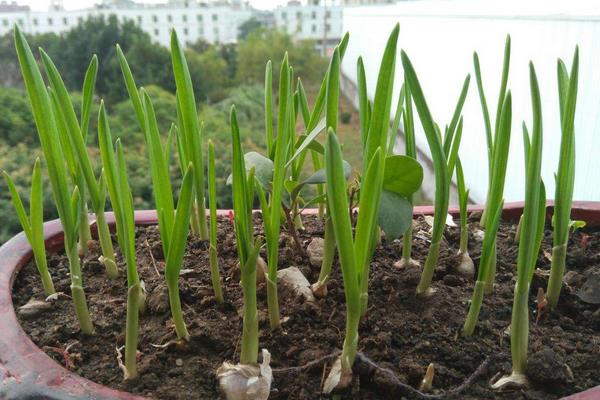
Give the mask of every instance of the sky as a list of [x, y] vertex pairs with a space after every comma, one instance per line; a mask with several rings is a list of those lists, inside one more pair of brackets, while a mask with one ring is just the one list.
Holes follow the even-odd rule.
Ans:
[[[96, 3], [100, 0], [63, 0], [65, 8], [69, 10], [87, 8], [94, 5]], [[269, 9], [274, 8], [278, 5], [286, 4], [286, 0], [249, 0], [251, 5], [259, 9]], [[47, 10], [50, 2], [49, 0], [17, 0], [18, 3], [28, 5], [34, 10], [43, 11]], [[166, 0], [144, 0], [143, 3], [164, 3]]]

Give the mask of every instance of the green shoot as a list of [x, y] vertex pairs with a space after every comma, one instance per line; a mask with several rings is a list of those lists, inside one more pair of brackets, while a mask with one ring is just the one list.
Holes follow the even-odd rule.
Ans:
[[[501, 112], [492, 151], [491, 186], [488, 191], [486, 207], [491, 207], [490, 210], [495, 210], [500, 202], [502, 201], [508, 160], [512, 121], [512, 101], [511, 92], [508, 90], [504, 98], [504, 103], [501, 108]], [[483, 277], [485, 281], [485, 292], [488, 294], [493, 291], [493, 283], [495, 279], [496, 267], [496, 247], [494, 244], [493, 253], [489, 269], [486, 269], [486, 275]], [[497, 231], [486, 229], [485, 234], [496, 236]]]
[[[406, 156], [410, 157], [416, 160], [417, 156], [416, 149], [415, 135], [413, 113], [413, 108], [412, 97], [409, 85], [403, 84], [403, 90], [404, 96], [399, 96], [404, 98], [404, 105], [402, 114], [405, 140], [405, 149]], [[418, 262], [412, 259], [412, 242], [413, 226], [412, 221], [409, 227], [405, 232], [403, 236], [402, 256], [400, 262], [401, 265], [418, 266]], [[412, 196], [409, 196], [407, 199], [412, 205]], [[399, 104], [397, 108], [401, 108]]]
[[37, 158], [34, 165], [32, 176], [31, 192], [29, 201], [30, 205], [30, 216], [27, 215], [20, 196], [12, 180], [6, 171], [4, 174], [10, 192], [13, 205], [24, 232], [32, 248], [35, 261], [44, 289], [46, 296], [56, 293], [51, 276], [48, 270], [43, 229], [43, 197], [41, 167], [39, 158]]
[[[281, 207], [287, 171], [286, 164], [290, 153], [289, 148], [293, 139], [295, 125], [293, 115], [293, 106], [291, 92], [291, 81], [290, 68], [288, 64], [287, 52], [281, 65], [279, 83], [279, 103], [276, 141], [271, 144], [271, 149], [273, 153], [273, 173], [269, 203], [267, 207], [263, 207], [263, 220], [267, 249], [267, 299], [270, 325], [271, 329], [277, 329], [280, 325], [279, 306], [277, 288], [277, 279], [279, 244], [281, 221]], [[274, 133], [267, 128], [267, 136]], [[267, 64], [267, 73], [270, 68]], [[259, 192], [263, 189], [259, 187]]]
[[493, 388], [501, 388], [508, 384], [526, 385], [526, 375], [529, 329], [529, 311], [528, 298], [531, 280], [533, 276], [541, 242], [545, 220], [545, 191], [541, 176], [542, 144], [543, 140], [541, 103], [538, 82], [533, 64], [530, 62], [530, 77], [533, 119], [533, 126], [526, 171], [526, 179], [525, 188], [526, 192], [523, 219], [517, 264], [517, 281], [515, 286], [511, 328], [511, 338], [512, 372], [510, 376], [504, 377], [494, 384]]
[[558, 169], [556, 176], [556, 190], [555, 195], [553, 245], [551, 271], [546, 296], [550, 306], [556, 307], [559, 297], [564, 273], [568, 239], [571, 228], [571, 222], [570, 218], [575, 174], [575, 145], [574, 122], [577, 97], [579, 60], [578, 48], [575, 49], [570, 75], [561, 59], [558, 63], [558, 75], [561, 123], [561, 145]]
[[[377, 223], [371, 233], [372, 238], [370, 242], [372, 247], [366, 249], [368, 256], [363, 256], [358, 260], [367, 264], [359, 264], [359, 268], [364, 269], [364, 277], [361, 281], [361, 316], [366, 315], [368, 304], [368, 283], [370, 268], [369, 261], [380, 238], [380, 228], [384, 231], [387, 237], [391, 240], [405, 232], [412, 223], [412, 205], [408, 199], [420, 187], [422, 179], [422, 169], [418, 162], [411, 157], [391, 155], [391, 149], [397, 132], [400, 110], [397, 111], [392, 134], [389, 134], [389, 122], [391, 113], [396, 65], [397, 45], [400, 27], [397, 23], [391, 32], [385, 47], [380, 66], [374, 95], [372, 108], [367, 104], [367, 109], [362, 111], [362, 115], [369, 118], [365, 123], [366, 135], [363, 147], [363, 176], [367, 176], [367, 169], [375, 151], [380, 148], [382, 152], [383, 180], [383, 186], [377, 212]], [[360, 76], [365, 71], [360, 60], [357, 67]], [[362, 200], [366, 189], [361, 181], [360, 196]], [[360, 93], [366, 92], [366, 83], [361, 83]], [[363, 98], [363, 108], [365, 103]]]
[[460, 263], [457, 269], [461, 274], [472, 277], [474, 273], [474, 264], [469, 254], [468, 247], [468, 218], [467, 211], [469, 196], [469, 190], [466, 188], [462, 166], [459, 158], [457, 158], [456, 167], [457, 187], [458, 191], [460, 218], [460, 238], [458, 254], [460, 258]]
[[118, 242], [126, 263], [128, 293], [127, 291], [127, 307], [125, 341], [125, 362], [122, 367], [125, 379], [134, 379], [137, 375], [136, 357], [138, 337], [139, 313], [145, 302], [142, 285], [138, 275], [136, 257], [134, 212], [132, 194], [129, 186], [122, 146], [120, 140], [116, 140], [116, 157], [113, 147], [112, 137], [104, 104], [101, 101], [98, 123], [98, 138], [102, 161], [104, 167], [101, 179], [105, 179], [114, 213], [116, 222]]
[[503, 202], [503, 195], [508, 157], [512, 119], [512, 94], [508, 90], [501, 109], [500, 120], [497, 130], [498, 134], [494, 143], [492, 155], [492, 169], [491, 186], [488, 192], [487, 207], [493, 214], [494, 222], [486, 226], [484, 241], [477, 279], [467, 318], [464, 325], [463, 334], [468, 337], [473, 333], [479, 314], [484, 294], [490, 294], [493, 290], [493, 283], [495, 279], [496, 267], [496, 237], [500, 222], [495, 220], [497, 214], [498, 219], [501, 218], [501, 206]]
[[218, 303], [223, 303], [224, 301], [218, 262], [217, 245], [217, 201], [216, 184], [215, 161], [215, 152], [213, 143], [210, 139], [208, 142], [208, 185], [210, 216], [210, 242], [209, 253], [212, 285], [215, 296]]
[[154, 196], [158, 215], [160, 234], [166, 263], [165, 268], [165, 277], [168, 289], [171, 312], [173, 318], [178, 339], [187, 341], [189, 338], [182, 311], [179, 293], [179, 274], [187, 241], [190, 220], [193, 204], [193, 188], [195, 173], [192, 161], [185, 170], [176, 213], [174, 204], [172, 188], [168, 168], [167, 152], [161, 141], [154, 109], [152, 102], [148, 94], [142, 88], [141, 93], [143, 99], [144, 109], [146, 138]]
[[351, 382], [352, 368], [357, 352], [358, 340], [358, 327], [361, 316], [362, 300], [362, 281], [368, 278], [368, 271], [366, 267], [369, 263], [376, 237], [372, 234], [377, 225], [377, 217], [381, 192], [383, 184], [383, 169], [384, 157], [380, 148], [375, 151], [367, 169], [367, 173], [363, 180], [363, 189], [359, 204], [360, 210], [354, 238], [352, 232], [352, 226], [348, 210], [347, 185], [343, 170], [343, 163], [340, 145], [334, 132], [330, 127], [328, 134], [325, 155], [325, 160], [327, 176], [327, 192], [329, 196], [329, 211], [338, 248], [343, 279], [347, 310], [345, 338], [341, 356], [334, 366], [325, 384], [325, 393], [347, 385]]
[[205, 188], [204, 165], [202, 146], [202, 134], [199, 126], [193, 87], [190, 74], [184, 52], [179, 41], [175, 30], [173, 29], [171, 33], [171, 55], [177, 91], [177, 99], [180, 111], [182, 124], [178, 127], [182, 132], [185, 139], [185, 144], [186, 158], [193, 164], [195, 178], [194, 185], [195, 196], [194, 209], [196, 217], [199, 225], [192, 228], [203, 240], [209, 240], [206, 218], [205, 201]]
[[[432, 155], [436, 182], [434, 223], [429, 252], [426, 260], [419, 284], [416, 290], [417, 295], [426, 296], [432, 293], [430, 286], [434, 270], [438, 260], [442, 236], [444, 231], [446, 216], [448, 211], [450, 178], [452, 174], [457, 155], [461, 135], [462, 123], [457, 124], [456, 133], [448, 129], [445, 141], [452, 144], [448, 146], [449, 154], [445, 153], [441, 136], [432, 117], [412, 63], [403, 50], [401, 55], [405, 73], [405, 78], [419, 115]], [[462, 92], [454, 115], [460, 114], [461, 101], [463, 97]], [[463, 86], [463, 92], [468, 86], [466, 82]]]
[[[326, 126], [335, 132], [337, 128], [339, 101], [340, 49], [338, 45], [334, 50], [326, 76], [325, 81]], [[324, 297], [327, 293], [327, 284], [330, 278], [332, 269], [336, 246], [335, 234], [332, 220], [328, 211], [325, 218], [325, 228], [323, 250], [323, 256], [318, 281], [310, 287], [317, 297]], [[324, 181], [327, 180], [326, 170], [325, 172]]]
[[[510, 126], [508, 132], [500, 132], [502, 110], [507, 94], [507, 85], [509, 73], [511, 46], [511, 37], [507, 35], [505, 43], [503, 65], [501, 80], [494, 126], [494, 130], [492, 132], [492, 125], [482, 81], [479, 59], [477, 52], [473, 53], [473, 60], [481, 106], [484, 120], [488, 153], [488, 193], [485, 206], [480, 223], [482, 227], [485, 227], [486, 215], [486, 209], [490, 207], [494, 210], [495, 204], [489, 204], [490, 200], [490, 193], [494, 188], [493, 183], [495, 150], [495, 146], [499, 136], [503, 134], [510, 134]], [[497, 197], [492, 201], [497, 203]], [[501, 193], [499, 197], [503, 197]]]
[[[106, 194], [102, 193], [95, 177], [85, 142], [87, 132], [80, 130], [83, 125], [87, 131], [89, 124], [89, 111], [82, 117], [81, 126], [78, 120], [69, 93], [58, 70], [49, 56], [41, 49], [42, 60], [52, 88], [52, 100], [55, 111], [55, 116], [61, 138], [61, 143], [73, 179], [80, 188], [86, 188], [89, 195], [96, 218], [96, 222], [102, 253], [100, 260], [105, 266], [108, 277], [114, 278], [118, 276], [118, 272], [116, 264], [114, 251], [107, 222], [104, 213]], [[84, 83], [84, 106], [89, 109], [93, 92], [92, 86], [97, 68], [97, 61], [94, 56], [88, 69]], [[78, 213], [85, 216], [81, 223], [86, 223], [88, 213], [82, 205]]]
[[69, 188], [63, 154], [60, 143], [56, 119], [52, 109], [52, 104], [36, 61], [26, 40], [19, 28], [15, 26], [14, 33], [15, 45], [23, 76], [24, 83], [29, 97], [41, 144], [47, 164], [52, 190], [64, 232], [65, 251], [69, 260], [69, 264], [71, 280], [71, 293], [81, 331], [85, 334], [92, 334], [94, 329], [88, 310], [84, 290], [77, 244], [79, 223], [79, 204], [80, 200], [79, 191], [77, 187], [71, 192]]
[[256, 292], [256, 263], [259, 251], [262, 245], [260, 239], [254, 240], [253, 235], [252, 212], [252, 205], [255, 182], [254, 168], [247, 174], [243, 153], [241, 147], [240, 136], [235, 107], [232, 107], [230, 120], [232, 133], [232, 183], [234, 214], [234, 222], [238, 255], [241, 271], [241, 282], [243, 293], [243, 326], [241, 344], [240, 364], [255, 364], [258, 360], [258, 322]]

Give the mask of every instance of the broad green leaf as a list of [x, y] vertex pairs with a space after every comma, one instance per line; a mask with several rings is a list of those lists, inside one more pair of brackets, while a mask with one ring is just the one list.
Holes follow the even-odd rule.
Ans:
[[385, 190], [407, 197], [418, 191], [421, 186], [423, 178], [423, 169], [419, 162], [412, 157], [400, 155], [386, 156], [383, 186]]
[[[249, 152], [244, 155], [244, 160], [247, 173], [253, 168], [255, 169], [255, 175], [265, 190], [269, 190], [273, 179], [274, 168], [274, 164], [272, 160], [256, 152]], [[232, 184], [233, 175], [232, 174], [227, 177], [226, 183], [228, 186]]]
[[[291, 198], [296, 198], [304, 186], [308, 184], [324, 184], [327, 180], [327, 176], [326, 169], [320, 169], [304, 180], [295, 185], [293, 189], [290, 193]], [[346, 182], [350, 177], [352, 169], [350, 165], [346, 160], [342, 160], [342, 168]]]
[[388, 191], [384, 189], [381, 194], [378, 217], [378, 224], [385, 233], [387, 238], [391, 240], [398, 238], [405, 233], [412, 223], [412, 213], [413, 207], [410, 201], [403, 197], [393, 192]]
[[569, 223], [569, 227], [571, 230], [571, 232], [574, 232], [579, 229], [583, 228], [587, 225], [586, 221], [580, 220], [573, 220]]

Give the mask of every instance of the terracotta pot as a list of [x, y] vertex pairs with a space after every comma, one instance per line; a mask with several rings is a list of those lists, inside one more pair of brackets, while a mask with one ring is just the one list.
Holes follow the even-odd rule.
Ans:
[[[27, 398], [117, 400], [143, 400], [143, 397], [115, 390], [93, 382], [68, 371], [49, 357], [31, 341], [18, 322], [12, 302], [12, 287], [19, 270], [32, 258], [32, 251], [24, 234], [20, 233], [0, 247], [0, 398], [13, 399]], [[590, 226], [600, 226], [600, 202], [574, 202], [571, 216], [575, 219], [585, 220]], [[49, 250], [61, 249], [63, 242], [63, 233], [59, 220], [44, 223], [46, 246]], [[522, 213], [523, 202], [506, 204], [503, 213], [505, 219], [516, 221]], [[569, 400], [600, 400], [600, 385], [586, 391], [566, 397]], [[152, 225], [157, 223], [156, 211], [136, 211], [136, 225]], [[433, 214], [433, 206], [419, 206], [414, 209], [415, 216]], [[112, 213], [107, 213], [107, 219], [110, 225], [114, 227], [114, 219]], [[482, 210], [482, 206], [471, 206], [470, 211]], [[458, 210], [454, 208], [449, 211], [454, 215], [458, 214]], [[229, 211], [221, 210], [219, 215], [228, 215]], [[551, 204], [547, 211], [551, 215]]]

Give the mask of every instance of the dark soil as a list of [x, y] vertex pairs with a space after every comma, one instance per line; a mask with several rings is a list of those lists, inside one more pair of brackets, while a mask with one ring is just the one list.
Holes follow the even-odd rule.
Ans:
[[[600, 230], [581, 229], [571, 236], [567, 261], [569, 285], [565, 286], [557, 310], [542, 316], [537, 324], [536, 294], [539, 287], [546, 288], [552, 232], [547, 229], [530, 295], [529, 389], [498, 394], [490, 390], [488, 381], [496, 375], [510, 372], [510, 342], [507, 330], [510, 324], [517, 251], [514, 241], [515, 225], [504, 224], [499, 234], [497, 287], [494, 294], [486, 298], [474, 337], [464, 339], [460, 334], [474, 283], [453, 273], [457, 263], [458, 229], [448, 227], [433, 284], [437, 291], [433, 297], [426, 299], [415, 298], [414, 293], [420, 270], [399, 270], [393, 265], [401, 253], [401, 241], [383, 242], [376, 252], [371, 268], [368, 317], [360, 324], [359, 351], [382, 367], [391, 370], [401, 382], [417, 388], [429, 363], [435, 363], [434, 393], [443, 393], [460, 385], [490, 356], [490, 366], [458, 397], [465, 399], [553, 399], [600, 384], [600, 313], [598, 305], [584, 304], [575, 294], [591, 275], [600, 273]], [[163, 260], [157, 227], [138, 228], [137, 249], [139, 272], [148, 292], [148, 310], [140, 319], [140, 378], [124, 384], [114, 348], [123, 346], [126, 298], [125, 275], [116, 280], [106, 279], [95, 248], [84, 260], [84, 281], [90, 310], [97, 334], [88, 338], [79, 332], [70, 299], [62, 297], [47, 311], [35, 318], [22, 319], [21, 324], [35, 342], [60, 364], [89, 379], [112, 387], [158, 399], [219, 399], [215, 371], [224, 360], [238, 361], [242, 302], [238, 280], [235, 238], [230, 221], [224, 218], [219, 221], [219, 253], [226, 303], [220, 306], [215, 303], [210, 284], [207, 243], [190, 237], [180, 282], [181, 295], [191, 340], [186, 346], [156, 347], [175, 339], [163, 277]], [[321, 383], [331, 363], [331, 358], [301, 370], [279, 370], [283, 368], [300, 366], [341, 349], [345, 324], [345, 301], [339, 267], [336, 260], [328, 296], [318, 302], [318, 307], [304, 303], [280, 287], [281, 314], [285, 321], [281, 330], [270, 332], [266, 311], [266, 291], [263, 283], [259, 285], [260, 347], [271, 351], [274, 379], [270, 399], [319, 399]], [[401, 397], [376, 377], [355, 376], [351, 391], [343, 396], [349, 399], [397, 399]], [[43, 299], [43, 292], [34, 265], [30, 262], [18, 276], [14, 289], [15, 307], [21, 306], [32, 298]], [[312, 283], [319, 273], [293, 246], [290, 239], [284, 236], [280, 253], [280, 268], [297, 265]], [[68, 265], [64, 254], [51, 254], [49, 263], [57, 290], [69, 294]], [[413, 257], [423, 264], [428, 247], [428, 226], [420, 217], [414, 237]], [[306, 247], [313, 236], [323, 236], [323, 224], [314, 217], [307, 217], [301, 239]], [[481, 243], [475, 238], [476, 216], [471, 217], [470, 251], [477, 267]]]

